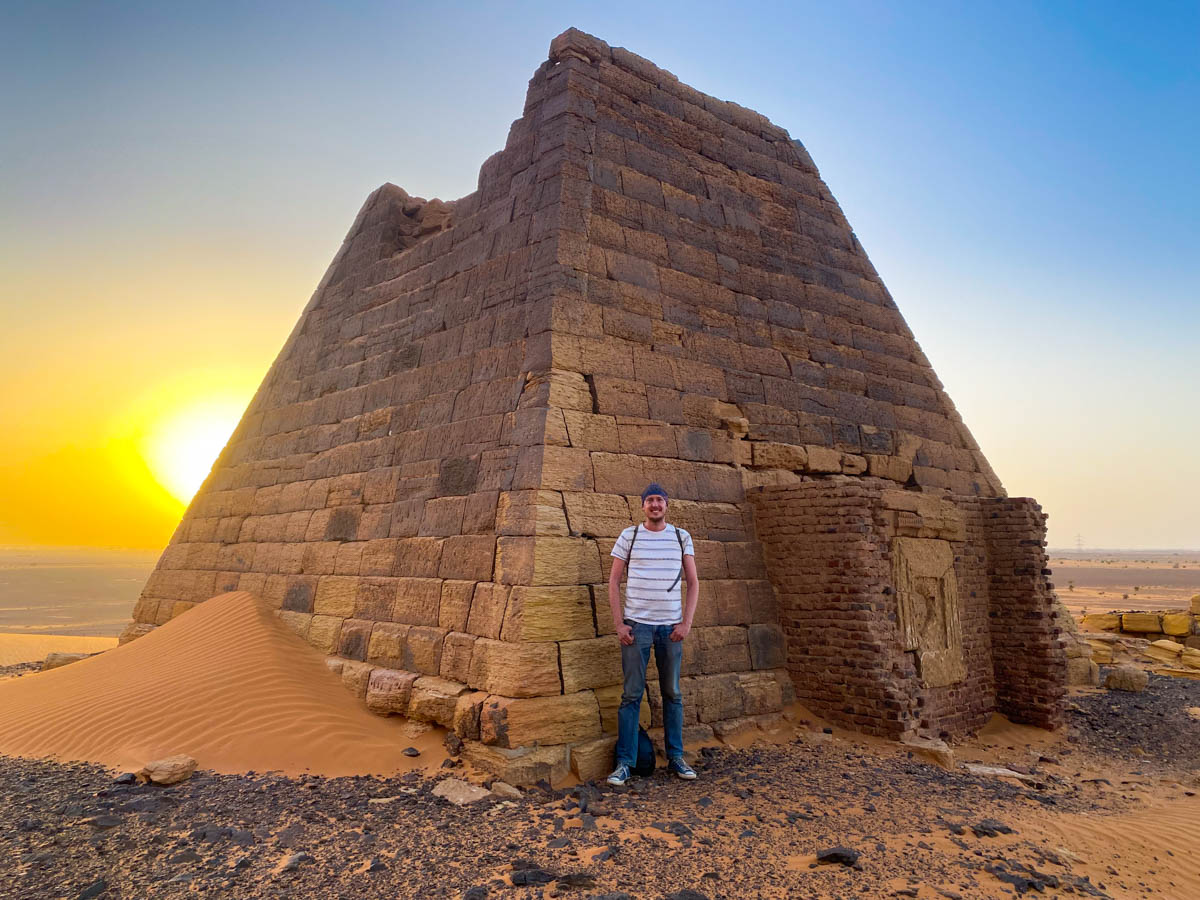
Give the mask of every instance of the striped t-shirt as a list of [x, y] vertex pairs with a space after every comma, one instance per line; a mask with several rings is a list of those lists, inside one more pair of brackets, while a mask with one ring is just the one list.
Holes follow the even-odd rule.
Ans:
[[[624, 617], [639, 623], [658, 625], [675, 624], [682, 621], [682, 592], [686, 583], [682, 570], [682, 554], [694, 556], [693, 542], [689, 532], [667, 523], [662, 531], [655, 532], [640, 526], [626, 528], [616, 540], [611, 556], [627, 561], [627, 575]], [[682, 553], [679, 539], [676, 530], [682, 537]], [[632, 540], [637, 527], [637, 539]], [[631, 540], [633, 545], [630, 557]]]

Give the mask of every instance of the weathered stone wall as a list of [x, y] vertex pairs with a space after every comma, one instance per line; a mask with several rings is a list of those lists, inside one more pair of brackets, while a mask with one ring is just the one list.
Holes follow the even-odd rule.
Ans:
[[[1065, 663], [1044, 566], [1044, 519], [1031, 500], [943, 496], [894, 489], [882, 480], [833, 476], [799, 485], [766, 487], [751, 492], [768, 568], [781, 601], [781, 619], [788, 642], [788, 666], [801, 701], [834, 720], [859, 730], [891, 736], [960, 737], [980, 728], [997, 708], [1015, 720], [1051, 727], [1058, 723], [1065, 686]], [[906, 616], [903, 566], [917, 567], [909, 589], [919, 595], [916, 610]]]
[[993, 652], [995, 663], [997, 708], [1013, 720], [1051, 729], [1061, 724], [1066, 686], [1066, 658], [1060, 642], [1062, 628], [1058, 622], [1045, 548], [1046, 517], [1037, 503], [1027, 498], [1013, 498], [987, 503], [982, 511], [987, 517], [990, 567], [990, 611]]
[[[610, 755], [621, 672], [607, 604], [608, 551], [620, 530], [641, 518], [639, 492], [652, 479], [669, 488], [671, 520], [693, 533], [702, 583], [694, 634], [685, 646], [685, 705], [692, 734], [776, 712], [792, 697], [779, 612], [744, 492], [829, 475], [860, 476], [930, 492], [990, 498], [1004, 495], [803, 147], [755, 112], [699, 93], [641, 58], [572, 29], [555, 39], [502, 150], [483, 164], [477, 191], [455, 202], [422, 201], [389, 184], [373, 193], [141, 595], [128, 637], [135, 637], [222, 590], [247, 590], [274, 601], [291, 627], [334, 660], [346, 683], [374, 709], [438, 721], [455, 728], [479, 763], [519, 775], [561, 774], [570, 759], [590, 777]], [[873, 721], [875, 704], [903, 703], [875, 682], [869, 665], [857, 673], [849, 720]], [[864, 579], [889, 563], [868, 538], [847, 536], [845, 550]], [[947, 690], [924, 697], [942, 722], [964, 698]], [[865, 622], [878, 610], [853, 610]]]

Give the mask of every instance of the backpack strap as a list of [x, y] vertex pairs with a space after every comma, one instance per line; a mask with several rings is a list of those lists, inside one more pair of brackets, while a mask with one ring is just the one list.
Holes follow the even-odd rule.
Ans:
[[681, 554], [681, 564], [679, 573], [668, 589], [668, 592], [672, 591], [679, 583], [682, 577], [683, 571], [684, 544], [681, 531], [678, 527], [673, 525], [670, 527], [674, 528], [680, 548]]
[[640, 527], [640, 524], [635, 526], [634, 533], [632, 535], [628, 553], [625, 561], [627, 565], [630, 563], [632, 555], [632, 551], [638, 535]]

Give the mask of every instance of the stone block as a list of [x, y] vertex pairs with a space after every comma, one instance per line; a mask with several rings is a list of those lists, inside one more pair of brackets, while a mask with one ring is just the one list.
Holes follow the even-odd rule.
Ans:
[[367, 661], [373, 664], [390, 668], [401, 668], [404, 664], [405, 647], [411, 626], [406, 624], [379, 622], [374, 625], [371, 631], [367, 652]]
[[509, 697], [531, 697], [560, 693], [562, 689], [559, 672], [558, 645], [554, 643], [530, 643], [516, 644], [481, 638], [475, 642], [472, 655], [469, 684], [473, 687]]
[[339, 655], [348, 659], [361, 661], [365, 660], [371, 631], [374, 623], [367, 620], [345, 619], [342, 624], [339, 646], [337, 651]]
[[808, 458], [806, 449], [802, 446], [770, 441], [752, 441], [753, 465], [757, 467], [774, 468], [796, 471], [802, 471], [806, 468]]
[[449, 580], [442, 582], [438, 613], [437, 625], [450, 631], [465, 631], [470, 611], [472, 598], [477, 584], [472, 581], [457, 581]]
[[307, 635], [313, 615], [305, 613], [301, 613], [288, 610], [281, 610], [276, 613], [282, 622], [294, 633], [303, 639], [307, 639]]
[[476, 581], [486, 581], [491, 580], [496, 541], [493, 535], [463, 535], [447, 537], [443, 545], [438, 575], [442, 579], [456, 579]]
[[560, 643], [560, 661], [564, 692], [569, 694], [586, 689], [622, 684], [621, 648], [614, 635], [583, 640], [569, 640]]
[[498, 503], [495, 530], [497, 535], [512, 536], [538, 535], [565, 536], [569, 533], [567, 520], [562, 507], [562, 495], [555, 491], [526, 490], [501, 493]]
[[871, 476], [883, 478], [902, 483], [907, 483], [912, 474], [912, 462], [896, 456], [873, 454], [866, 454], [867, 470]]
[[623, 495], [576, 492], [564, 492], [562, 496], [570, 529], [577, 534], [615, 538], [627, 527], [633, 524], [629, 504]]
[[698, 720], [707, 724], [742, 716], [744, 708], [744, 699], [738, 674], [731, 674], [710, 675], [687, 679], [689, 683], [685, 688], [685, 698], [692, 697]]
[[359, 577], [327, 575], [318, 580], [313, 609], [314, 614], [327, 616], [348, 617], [354, 614], [359, 582]]
[[480, 718], [483, 705], [489, 695], [486, 691], [470, 691], [460, 695], [457, 699], [455, 709], [452, 729], [459, 738], [465, 741], [478, 741], [480, 737]]
[[1132, 633], [1162, 633], [1162, 624], [1158, 614], [1134, 612], [1135, 613], [1122, 613], [1121, 618], [1121, 630]]
[[749, 626], [747, 633], [751, 662], [754, 669], [777, 669], [787, 665], [787, 642], [782, 628], [775, 624], [754, 624]]
[[1069, 658], [1067, 662], [1067, 684], [1074, 686], [1083, 686], [1087, 685], [1094, 686], [1099, 684], [1099, 668], [1096, 662], [1089, 658]]
[[409, 537], [396, 540], [395, 559], [393, 575], [409, 577], [438, 577], [443, 540], [435, 537]]
[[593, 487], [593, 475], [590, 452], [584, 448], [545, 446], [541, 452], [540, 489], [564, 491], [590, 491]]
[[531, 746], [535, 744], [550, 745], [571, 743], [596, 738], [601, 734], [599, 710], [595, 696], [590, 690], [576, 693], [522, 699], [497, 696], [490, 697], [484, 704], [480, 719], [481, 739], [485, 743], [511, 748]]
[[446, 632], [438, 627], [414, 626], [409, 629], [405, 643], [403, 660], [405, 669], [427, 675], [437, 675], [440, 671], [442, 647]]
[[602, 451], [615, 453], [620, 451], [620, 441], [615, 416], [594, 414], [589, 411], [573, 410], [563, 410], [563, 415], [569, 439], [572, 447], [593, 451]]
[[1143, 653], [1151, 659], [1169, 663], [1176, 663], [1184, 649], [1184, 645], [1165, 639], [1152, 641]]
[[590, 590], [584, 585], [569, 586], [540, 586], [534, 587], [516, 586], [512, 588], [501, 634], [501, 640], [516, 642], [566, 641], [594, 637], [595, 633]]
[[571, 747], [570, 759], [571, 769], [581, 783], [605, 778], [615, 766], [615, 748], [617, 739], [614, 735], [577, 743]]
[[391, 618], [396, 622], [412, 625], [439, 625], [440, 602], [442, 591], [442, 581], [434, 578], [396, 578], [395, 598]]
[[1200, 594], [1195, 594], [1190, 599], [1190, 612], [1195, 616], [1200, 616]]
[[1083, 616], [1080, 627], [1085, 631], [1100, 632], [1117, 632], [1121, 630], [1121, 616], [1115, 612], [1105, 614], [1088, 614]]
[[813, 473], [823, 473], [827, 474], [842, 473], [842, 452], [832, 448], [806, 444], [805, 448], [807, 457], [806, 470]]
[[527, 585], [575, 585], [595, 583], [602, 579], [596, 542], [583, 538], [540, 536], [536, 537], [502, 537], [497, 539], [496, 564], [496, 580], [501, 583]]
[[1091, 649], [1090, 659], [1094, 662], [1100, 665], [1111, 664], [1114, 660], [1114, 648], [1111, 642], [1096, 640], [1089, 640], [1088, 643]]
[[465, 684], [435, 676], [424, 675], [416, 679], [412, 685], [407, 717], [415, 721], [433, 722], [448, 727], [453, 727], [456, 707], [458, 698], [469, 690]]
[[368, 688], [370, 676], [375, 667], [363, 662], [348, 659], [343, 661], [340, 672], [343, 684], [352, 694], [360, 699], [365, 699]]
[[310, 622], [306, 639], [311, 646], [320, 651], [327, 654], [333, 654], [340, 643], [340, 632], [343, 618], [334, 616], [314, 615]]
[[455, 681], [467, 682], [470, 674], [470, 663], [476, 636], [461, 632], [449, 632], [443, 640], [441, 661], [439, 673], [441, 677]]
[[490, 773], [510, 784], [521, 786], [530, 785], [543, 780], [553, 783], [566, 778], [569, 773], [569, 746], [562, 745], [509, 749], [472, 740], [464, 741], [463, 758], [473, 766]]
[[375, 668], [369, 675], [366, 696], [366, 703], [369, 710], [377, 714], [384, 715], [394, 714], [403, 715], [407, 714], [413, 684], [419, 676], [415, 673], [395, 669]]
[[746, 671], [752, 668], [746, 628], [734, 626], [713, 626], [695, 629], [692, 634], [695, 641], [696, 663], [700, 673], [707, 675], [718, 673]]
[[1145, 689], [1148, 683], [1148, 673], [1144, 670], [1135, 666], [1123, 665], [1115, 668], [1108, 673], [1105, 682], [1105, 687], [1111, 690], [1118, 690], [1139, 692]]
[[485, 582], [476, 585], [467, 622], [466, 632], [485, 638], [498, 639], [504, 624], [510, 589], [508, 586]]
[[783, 707], [783, 691], [775, 672], [765, 672], [742, 673], [738, 675], [738, 689], [742, 692], [743, 711], [746, 716], [764, 715], [779, 712]]
[[1162, 618], [1162, 631], [1166, 634], [1181, 637], [1191, 635], [1193, 628], [1192, 617], [1187, 613], [1163, 613]]
[[1190, 647], [1186, 647], [1182, 652], [1180, 658], [1180, 662], [1186, 667], [1193, 669], [1200, 669], [1200, 649]]

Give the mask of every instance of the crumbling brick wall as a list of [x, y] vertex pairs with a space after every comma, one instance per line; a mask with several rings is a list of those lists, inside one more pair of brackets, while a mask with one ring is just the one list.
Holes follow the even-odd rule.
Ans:
[[1045, 549], [1046, 517], [1038, 504], [1027, 497], [992, 500], [982, 508], [986, 517], [991, 569], [989, 590], [991, 596], [990, 617], [998, 709], [1015, 721], [1052, 729], [1061, 724], [1066, 686], [1066, 657], [1061, 641]]

